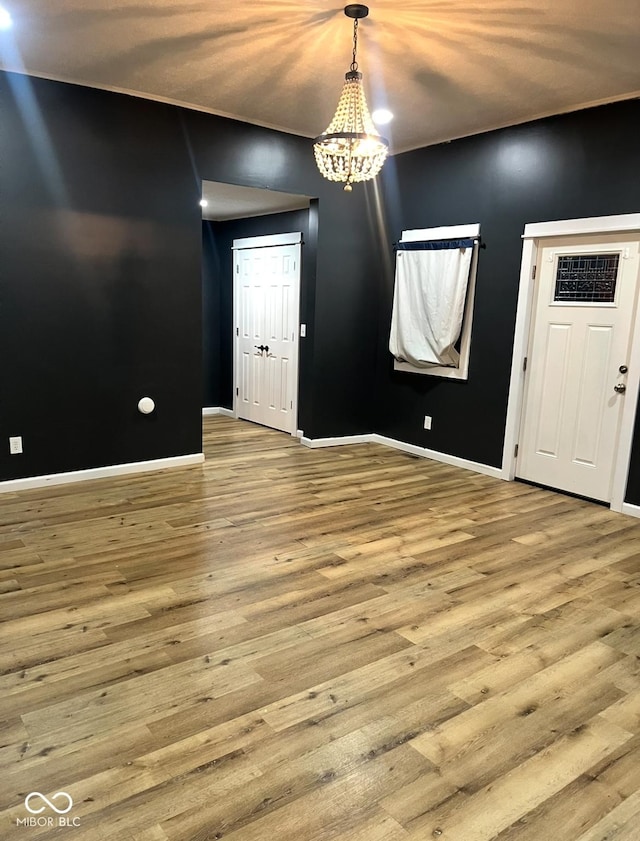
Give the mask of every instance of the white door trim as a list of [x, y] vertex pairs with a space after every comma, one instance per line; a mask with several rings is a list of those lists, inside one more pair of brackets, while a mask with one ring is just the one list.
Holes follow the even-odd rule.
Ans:
[[[525, 225], [516, 318], [502, 465], [502, 479], [514, 480], [516, 466], [515, 449], [518, 439], [522, 416], [525, 378], [523, 364], [527, 349], [531, 324], [534, 286], [533, 275], [534, 268], [537, 264], [538, 251], [544, 244], [544, 240], [550, 237], [621, 232], [640, 232], [640, 213], [602, 217], [596, 217], [529, 224]], [[632, 333], [627, 390], [628, 399], [624, 402], [617, 453], [614, 466], [610, 509], [622, 513], [631, 451], [637, 401], [640, 388], [640, 338], [635, 328]], [[638, 324], [638, 301], [633, 323]]]
[[234, 239], [232, 245], [232, 250], [248, 249], [264, 247], [291, 245], [302, 243], [302, 232], [287, 233]]
[[640, 213], [599, 217], [592, 217], [527, 224], [522, 238], [538, 238], [568, 235], [579, 235], [630, 232], [640, 230]]
[[[232, 251], [277, 246], [298, 245], [298, 287], [296, 293], [296, 322], [292, 361], [295, 366], [294, 386], [292, 396], [293, 403], [292, 414], [295, 420], [292, 437], [299, 437], [297, 433], [300, 369], [299, 365], [300, 351], [299, 343], [300, 335], [300, 316], [299, 311], [302, 292], [302, 251], [303, 237], [302, 232], [293, 232], [280, 234], [250, 237], [232, 240]], [[238, 310], [238, 278], [233, 264], [233, 320], [232, 324], [233, 356], [233, 400], [230, 416], [239, 419], [238, 404], [238, 387], [239, 353], [238, 330], [239, 325]]]

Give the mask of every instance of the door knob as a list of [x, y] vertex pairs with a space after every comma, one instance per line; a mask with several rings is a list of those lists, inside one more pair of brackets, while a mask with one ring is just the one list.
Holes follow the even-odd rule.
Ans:
[[614, 386], [614, 391], [621, 394], [626, 392], [626, 385], [622, 383], [619, 383]]
[[628, 367], [625, 365], [621, 365], [619, 368], [619, 372], [622, 374], [626, 374], [628, 371]]

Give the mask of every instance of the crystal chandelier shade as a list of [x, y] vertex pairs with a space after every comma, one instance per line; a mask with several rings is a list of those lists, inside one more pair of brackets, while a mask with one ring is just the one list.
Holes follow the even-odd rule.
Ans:
[[327, 129], [314, 140], [315, 159], [320, 173], [330, 181], [345, 182], [345, 190], [350, 191], [352, 183], [365, 181], [373, 178], [380, 172], [388, 153], [388, 141], [377, 133], [367, 105], [362, 80], [362, 73], [357, 70], [356, 52], [358, 19], [369, 13], [367, 7], [359, 5], [345, 7], [345, 14], [354, 18], [354, 35], [353, 58], [350, 71], [345, 75], [345, 81], [335, 114]]

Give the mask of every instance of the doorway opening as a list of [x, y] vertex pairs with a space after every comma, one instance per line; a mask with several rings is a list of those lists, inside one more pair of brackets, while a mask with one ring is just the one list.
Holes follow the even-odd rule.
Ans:
[[[296, 318], [296, 326], [301, 321], [307, 325], [307, 337], [299, 345], [299, 374], [300, 390], [304, 391], [305, 362], [310, 358], [312, 337], [310, 329], [315, 295], [315, 244], [317, 236], [318, 201], [309, 196], [203, 180], [203, 199], [208, 204], [202, 209], [203, 297], [203, 413], [236, 416], [236, 387], [234, 368], [235, 341], [233, 241], [290, 232], [302, 232], [302, 252], [299, 303], [299, 314]], [[255, 342], [265, 345], [270, 342]]]

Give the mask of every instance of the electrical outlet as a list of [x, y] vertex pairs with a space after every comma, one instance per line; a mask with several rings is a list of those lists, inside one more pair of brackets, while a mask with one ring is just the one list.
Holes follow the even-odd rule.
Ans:
[[23, 449], [22, 438], [21, 436], [9, 437], [9, 451], [11, 455], [18, 454], [23, 454]]
[[432, 417], [430, 416], [425, 416], [424, 419], [424, 429], [429, 430], [431, 430], [432, 426]]

